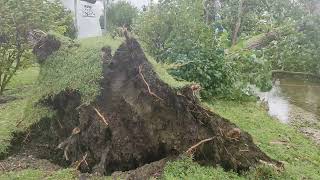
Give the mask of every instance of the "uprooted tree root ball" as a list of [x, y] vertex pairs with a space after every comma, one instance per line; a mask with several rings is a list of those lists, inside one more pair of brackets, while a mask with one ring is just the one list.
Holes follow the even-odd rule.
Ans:
[[[36, 144], [46, 144], [39, 155], [64, 165], [76, 167], [84, 172], [107, 174], [117, 171], [128, 171], [165, 158], [182, 154], [192, 154], [197, 161], [212, 165], [220, 165], [227, 170], [243, 171], [255, 166], [262, 162], [278, 165], [278, 162], [270, 158], [254, 144], [250, 135], [236, 127], [236, 125], [216, 114], [202, 107], [194, 93], [195, 89], [192, 85], [179, 89], [174, 89], [162, 81], [152, 67], [139, 44], [134, 38], [128, 38], [118, 49], [113, 57], [109, 54], [103, 54], [103, 78], [101, 82], [102, 89], [99, 97], [89, 105], [82, 105], [80, 93], [70, 89], [43, 101], [43, 104], [52, 107], [57, 113], [52, 119], [45, 118], [30, 128], [29, 146]], [[148, 168], [152, 171], [159, 171], [159, 168]], [[109, 50], [102, 53], [112, 53]]]

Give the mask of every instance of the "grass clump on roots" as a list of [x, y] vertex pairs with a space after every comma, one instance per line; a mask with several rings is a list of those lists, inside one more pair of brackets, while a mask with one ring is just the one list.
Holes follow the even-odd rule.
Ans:
[[108, 36], [104, 37], [90, 38], [85, 39], [74, 42], [71, 39], [52, 33], [62, 44], [61, 48], [56, 52], [49, 56], [47, 60], [39, 66], [35, 66], [27, 69], [22, 70], [17, 73], [9, 84], [4, 96], [14, 96], [16, 99], [7, 103], [0, 105], [0, 154], [5, 154], [12, 138], [13, 132], [22, 131], [26, 130], [30, 125], [36, 122], [43, 117], [49, 117], [53, 115], [54, 111], [43, 106], [38, 102], [44, 99], [53, 96], [67, 89], [72, 89], [76, 90], [81, 94], [83, 103], [90, 103], [100, 92], [100, 86], [99, 81], [102, 75], [101, 57], [101, 48], [104, 46], [110, 46], [114, 52], [121, 43], [121, 40], [112, 38]]
[[62, 45], [58, 51], [49, 56], [41, 66], [38, 82], [34, 94], [37, 95], [38, 99], [53, 96], [67, 89], [77, 90], [81, 95], [83, 103], [89, 103], [94, 100], [96, 96], [100, 93], [100, 86], [99, 81], [101, 78], [102, 69], [101, 62], [101, 48], [105, 46], [110, 46], [113, 51], [120, 45], [121, 41], [119, 40], [115, 40], [108, 36], [104, 37], [90, 38], [78, 41], [71, 48], [69, 44], [62, 41]]

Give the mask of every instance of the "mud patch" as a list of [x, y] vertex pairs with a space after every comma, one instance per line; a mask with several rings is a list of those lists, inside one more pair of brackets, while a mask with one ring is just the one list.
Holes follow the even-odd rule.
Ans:
[[309, 128], [301, 128], [301, 132], [312, 139], [319, 147], [320, 145], [320, 131], [319, 129]]

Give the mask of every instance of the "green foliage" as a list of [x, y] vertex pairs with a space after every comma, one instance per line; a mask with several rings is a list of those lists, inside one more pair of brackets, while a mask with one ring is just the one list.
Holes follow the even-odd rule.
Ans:
[[171, 64], [157, 63], [151, 56], [147, 55], [146, 55], [148, 60], [152, 65], [156, 73], [157, 73], [159, 77], [163, 82], [167, 84], [172, 88], [179, 89], [189, 84], [191, 83], [186, 81], [181, 80], [179, 81], [169, 74], [168, 71], [173, 68], [174, 68]]
[[110, 26], [109, 29], [114, 29], [118, 27], [122, 27], [124, 26], [130, 29], [134, 19], [138, 16], [138, 9], [134, 6], [129, 3], [129, 2], [121, 0], [113, 3], [108, 7], [107, 8], [106, 14], [108, 26]]
[[299, 72], [305, 72], [317, 74], [320, 74], [320, 54], [319, 50], [320, 44], [320, 23], [319, 16], [310, 16], [302, 20], [298, 28], [296, 25], [297, 24], [289, 25], [281, 31], [292, 32], [285, 36], [281, 36], [278, 40], [274, 41], [265, 49], [267, 58], [269, 58], [272, 63], [273, 69], [278, 70], [292, 71]]
[[174, 64], [175, 68], [171, 69], [170, 73], [181, 79], [191, 82], [199, 82], [205, 91], [202, 92], [202, 97], [207, 98], [213, 96], [222, 96], [230, 98], [240, 98], [249, 95], [248, 85], [253, 84], [267, 90], [270, 85], [267, 63], [263, 61], [259, 61], [263, 58], [257, 58], [253, 53], [239, 52], [233, 56], [241, 56], [241, 60], [237, 57], [226, 56], [226, 49], [228, 46], [228, 32], [217, 33], [213, 26], [205, 24], [203, 17], [202, 1], [195, 1], [187, 0], [179, 1], [173, 0], [171, 1], [162, 1], [138, 18], [134, 27], [135, 32], [144, 44], [148, 52], [155, 57], [157, 61]]
[[263, 51], [259, 50], [252, 51], [250, 50], [245, 50], [242, 49], [233, 51], [231, 49], [226, 57], [226, 58], [231, 64], [232, 62], [233, 72], [238, 74], [236, 74], [237, 79], [234, 83], [235, 90], [241, 90], [239, 91], [233, 91], [233, 93], [239, 93], [236, 95], [232, 95], [239, 98], [243, 97], [244, 98], [252, 94], [252, 88], [249, 86], [254, 85], [262, 91], [266, 91], [270, 90], [272, 86], [271, 79], [272, 79], [271, 74], [271, 66], [270, 62], [266, 59], [264, 57]]
[[221, 81], [227, 81], [225, 67], [223, 63], [223, 49], [222, 51], [216, 47], [217, 44], [213, 38], [207, 38], [214, 36], [214, 32], [202, 21], [201, 14], [202, 13], [201, 9], [202, 5], [200, 1], [192, 1], [186, 0], [184, 1], [166, 1], [160, 4], [157, 8], [153, 8], [138, 19], [135, 28], [140, 40], [146, 44], [146, 48], [151, 55], [155, 56], [158, 61], [167, 62], [178, 64], [177, 68], [173, 69], [172, 73], [183, 79], [191, 82], [193, 81], [200, 82], [203, 87], [207, 90], [207, 95], [213, 94], [215, 90], [220, 92], [224, 89], [221, 85]]
[[[270, 1], [260, 0], [248, 0], [244, 1], [241, 11], [239, 13], [239, 0], [227, 0], [222, 2], [222, 9], [218, 12], [222, 17], [221, 23], [225, 30], [229, 32], [233, 32], [235, 28], [238, 19], [240, 18], [240, 29], [238, 35], [241, 39], [245, 39], [249, 37], [263, 33], [266, 33], [282, 25], [285, 21], [295, 20], [299, 19], [303, 15], [302, 4], [289, 0], [274, 0]], [[229, 39], [232, 38], [230, 33]]]
[[1, 24], [0, 29], [0, 95], [2, 94], [11, 79], [17, 70], [32, 62], [31, 53], [31, 48], [28, 42], [28, 34], [34, 29], [40, 29], [44, 31], [52, 30], [62, 34], [69, 35], [73, 35], [72, 26], [72, 18], [70, 13], [66, 12], [61, 4], [56, 1], [52, 1], [46, 0], [42, 1], [34, 0], [11, 0], [7, 1], [3, 1], [0, 7], [0, 20]]

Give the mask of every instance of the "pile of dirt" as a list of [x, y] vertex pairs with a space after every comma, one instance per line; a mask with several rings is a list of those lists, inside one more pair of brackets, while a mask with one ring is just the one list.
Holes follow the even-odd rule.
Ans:
[[[63, 166], [73, 166], [84, 172], [103, 174], [110, 174], [117, 171], [129, 171], [138, 168], [136, 171], [129, 173], [133, 179], [145, 173], [139, 174], [139, 167], [168, 157], [177, 156], [181, 154], [193, 154], [196, 160], [202, 163], [212, 165], [220, 165], [225, 169], [240, 172], [255, 166], [262, 162], [269, 164], [280, 165], [277, 161], [270, 158], [253, 143], [252, 138], [248, 133], [241, 130], [234, 124], [218, 115], [204, 108], [194, 94], [198, 90], [197, 86], [191, 85], [178, 90], [172, 88], [161, 80], [147, 59], [138, 42], [133, 38], [127, 38], [112, 57], [110, 49], [106, 47], [102, 49], [104, 53], [110, 53], [103, 55], [103, 74], [101, 95], [90, 105], [81, 105], [81, 97], [79, 92], [75, 90], [68, 90], [45, 100], [41, 103], [52, 108], [58, 113], [52, 118], [45, 118], [31, 127], [28, 134], [29, 143], [23, 147], [32, 147], [36, 144], [46, 144], [36, 153], [37, 157], [48, 159]], [[156, 162], [156, 170], [148, 165], [150, 172], [157, 174], [164, 165], [161, 160], [160, 165]]]

